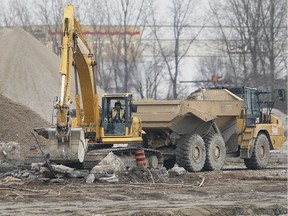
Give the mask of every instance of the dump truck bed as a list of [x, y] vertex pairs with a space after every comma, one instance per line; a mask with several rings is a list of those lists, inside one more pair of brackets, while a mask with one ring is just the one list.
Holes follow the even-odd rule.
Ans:
[[140, 117], [142, 121], [143, 129], [161, 128], [163, 129], [168, 128], [179, 134], [184, 134], [190, 131], [192, 127], [196, 127], [203, 122], [208, 122], [212, 120], [215, 120], [219, 127], [222, 128], [231, 121], [231, 118], [235, 118], [240, 115], [243, 102], [243, 100], [226, 89], [210, 89], [208, 90], [203, 90], [195, 93], [189, 96], [190, 99], [180, 100], [143, 100], [135, 102], [137, 106], [137, 111], [136, 116]]

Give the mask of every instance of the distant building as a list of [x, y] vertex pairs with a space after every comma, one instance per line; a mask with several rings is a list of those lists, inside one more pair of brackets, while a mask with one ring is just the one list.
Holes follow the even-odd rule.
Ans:
[[[81, 25], [83, 35], [84, 35], [90, 48], [92, 49], [94, 53], [101, 54], [103, 60], [108, 61], [111, 59], [112, 52], [116, 53], [121, 56], [124, 52], [124, 45], [121, 40], [124, 36], [124, 30], [122, 26], [95, 26]], [[36, 38], [44, 43], [48, 47], [57, 54], [58, 53], [58, 49], [61, 44], [61, 29], [56, 29], [51, 26], [46, 27], [44, 26], [34, 26], [32, 33]], [[128, 36], [129, 48], [128, 53], [132, 54], [136, 53], [135, 48], [139, 42], [140, 36], [140, 26], [128, 26], [126, 30], [126, 36]]]

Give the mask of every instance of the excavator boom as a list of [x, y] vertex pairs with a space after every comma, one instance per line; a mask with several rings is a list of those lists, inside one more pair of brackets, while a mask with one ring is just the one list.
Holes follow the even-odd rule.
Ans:
[[78, 114], [77, 118], [77, 123], [78, 127], [82, 124], [93, 125], [91, 130], [98, 134], [100, 130], [99, 121], [98, 98], [97, 93], [96, 82], [94, 78], [94, 68], [95, 62], [93, 58], [93, 55], [83, 36], [78, 20], [74, 16], [74, 10], [72, 5], [68, 5], [65, 9], [64, 14], [62, 30], [62, 46], [61, 59], [60, 74], [61, 78], [60, 97], [58, 101], [56, 102], [55, 107], [57, 111], [57, 127], [59, 132], [63, 131], [68, 132], [67, 128], [69, 128], [69, 118], [67, 118], [71, 101], [71, 82], [73, 67], [77, 73], [75, 73], [76, 93], [75, 102], [76, 100], [76, 113], [81, 114], [79, 103], [80, 105], [80, 96], [78, 87], [78, 83], [77, 75], [80, 83], [83, 107], [83, 112], [86, 114], [82, 120]]
[[[56, 123], [46, 130], [39, 129], [34, 130], [41, 135], [45, 134], [45, 135], [50, 141], [50, 159], [56, 162], [83, 162], [86, 153], [88, 148], [87, 145], [88, 140], [86, 137], [85, 133], [93, 134], [92, 139], [96, 140], [100, 140], [100, 116], [94, 69], [95, 63], [92, 52], [83, 36], [79, 22], [74, 16], [74, 9], [72, 5], [65, 6], [64, 12], [61, 36], [62, 36], [61, 47], [61, 54], [60, 75], [61, 79], [60, 90], [60, 94], [55, 102], [54, 106], [56, 113]], [[72, 111], [71, 107], [72, 101], [71, 93], [73, 72], [74, 70], [75, 86], [76, 124], [72, 117]]]

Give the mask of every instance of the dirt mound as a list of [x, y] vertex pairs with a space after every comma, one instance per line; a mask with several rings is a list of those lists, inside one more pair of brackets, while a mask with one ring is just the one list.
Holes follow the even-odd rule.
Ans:
[[5, 29], [0, 36], [0, 48], [2, 51], [0, 55], [0, 93], [6, 97], [18, 103], [20, 103], [30, 108], [47, 120], [51, 119], [51, 115], [53, 104], [53, 98], [58, 94], [59, 84], [59, 75], [58, 77], [60, 61], [59, 57], [54, 54], [39, 41], [27, 32], [20, 28], [18, 28], [11, 30]]
[[[14, 102], [5, 97], [0, 94], [0, 117], [1, 121], [0, 128], [0, 141], [5, 143], [13, 141], [19, 143], [23, 151], [25, 152], [29, 151], [30, 147], [37, 144], [30, 132], [33, 128], [38, 127], [42, 127], [49, 126], [48, 122], [43, 119], [39, 115], [28, 108], [24, 106]], [[42, 140], [40, 136], [39, 140], [41, 143], [45, 143], [45, 139]]]
[[[55, 96], [59, 96], [60, 82], [59, 67], [60, 69], [60, 58], [56, 55], [48, 48], [43, 44], [27, 32], [20, 28], [13, 29], [5, 29], [0, 32], [0, 48], [2, 51], [0, 54], [0, 94], [18, 103], [20, 103], [28, 107], [37, 113], [46, 120], [50, 121], [53, 108], [53, 101]], [[101, 101], [101, 95], [105, 92], [101, 89], [97, 88], [99, 96], [99, 101]], [[74, 97], [74, 84], [72, 84], [71, 96]]]

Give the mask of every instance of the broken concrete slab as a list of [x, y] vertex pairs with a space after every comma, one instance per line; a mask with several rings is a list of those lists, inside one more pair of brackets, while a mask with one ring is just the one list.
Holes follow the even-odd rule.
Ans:
[[30, 175], [30, 173], [31, 172], [27, 171], [25, 172], [20, 176], [23, 178], [28, 178]]
[[94, 174], [100, 177], [101, 176], [105, 175], [106, 174], [112, 174], [116, 171], [114, 165], [112, 164], [108, 165], [98, 165], [94, 166], [90, 172], [92, 174]]
[[42, 162], [39, 162], [35, 163], [31, 163], [31, 170], [36, 171], [40, 171], [40, 170], [44, 163]]
[[67, 174], [71, 173], [76, 169], [60, 164], [61, 165], [57, 165], [51, 164], [51, 166], [54, 172], [55, 171], [56, 173], [60, 173]]
[[92, 174], [99, 178], [101, 177], [105, 177], [110, 176], [115, 173], [120, 172], [126, 171], [126, 168], [122, 160], [112, 152], [110, 152], [107, 156], [100, 161], [96, 166], [94, 166], [90, 172]]
[[86, 183], [90, 184], [94, 182], [95, 180], [95, 175], [93, 174], [89, 174], [86, 178]]
[[75, 178], [85, 178], [89, 175], [89, 171], [87, 170], [73, 170], [72, 172], [68, 174], [70, 176], [68, 177]]
[[118, 176], [114, 173], [110, 176], [104, 176], [99, 178], [95, 178], [101, 182], [113, 183], [118, 182], [119, 182], [119, 180]]
[[56, 178], [54, 179], [50, 179], [50, 183], [64, 183], [65, 180], [60, 178]]
[[179, 167], [176, 163], [175, 166], [171, 169], [168, 170], [168, 173], [171, 174], [178, 176], [183, 175], [187, 172], [183, 167]]
[[115, 172], [119, 171], [119, 172], [127, 170], [126, 169], [126, 168], [122, 160], [116, 155], [112, 152], [109, 153], [109, 154], [98, 163], [98, 165], [113, 165], [114, 169]]

